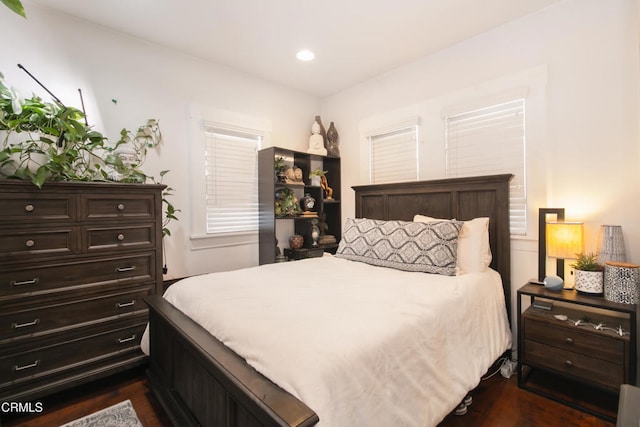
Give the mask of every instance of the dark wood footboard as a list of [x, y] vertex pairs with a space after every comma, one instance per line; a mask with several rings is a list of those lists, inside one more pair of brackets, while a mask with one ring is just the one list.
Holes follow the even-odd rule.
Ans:
[[318, 422], [318, 416], [302, 402], [273, 383], [248, 365], [244, 360], [201, 327], [159, 296], [152, 296], [146, 299], [149, 309], [151, 358], [148, 373], [150, 385], [176, 426], [246, 427], [271, 426], [312, 426]]

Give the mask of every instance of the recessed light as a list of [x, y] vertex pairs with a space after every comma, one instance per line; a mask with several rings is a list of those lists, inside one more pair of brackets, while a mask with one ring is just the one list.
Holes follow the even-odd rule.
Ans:
[[297, 59], [301, 60], [302, 61], [310, 61], [314, 59], [316, 55], [312, 52], [308, 50], [300, 50], [296, 55]]

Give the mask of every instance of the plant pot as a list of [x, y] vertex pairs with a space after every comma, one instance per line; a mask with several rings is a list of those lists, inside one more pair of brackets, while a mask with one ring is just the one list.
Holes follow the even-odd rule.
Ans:
[[315, 175], [311, 176], [311, 186], [321, 187], [321, 177], [318, 175]]
[[[45, 154], [32, 152], [28, 154], [28, 158], [21, 159], [21, 153], [15, 153], [11, 154], [10, 158], [13, 162], [0, 167], [0, 175], [7, 176], [13, 175], [16, 171], [19, 165], [22, 163], [22, 167], [35, 174], [39, 167], [48, 162], [48, 158]], [[11, 132], [7, 137], [7, 131], [0, 131], [0, 146], [1, 148], [13, 146], [18, 146], [21, 142], [29, 140], [38, 141], [40, 140], [40, 134], [33, 132]]]
[[603, 294], [603, 283], [604, 271], [591, 271], [575, 270], [575, 284], [574, 289], [580, 292], [590, 294]]

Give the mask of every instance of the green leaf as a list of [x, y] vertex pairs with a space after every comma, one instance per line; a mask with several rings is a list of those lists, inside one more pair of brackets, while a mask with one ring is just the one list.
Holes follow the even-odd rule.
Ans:
[[48, 170], [46, 166], [43, 166], [39, 167], [35, 175], [32, 179], [32, 181], [38, 188], [42, 188], [48, 175]]
[[24, 18], [26, 18], [26, 16], [22, 3], [18, 0], [1, 0], [4, 5], [17, 14], [23, 17]]

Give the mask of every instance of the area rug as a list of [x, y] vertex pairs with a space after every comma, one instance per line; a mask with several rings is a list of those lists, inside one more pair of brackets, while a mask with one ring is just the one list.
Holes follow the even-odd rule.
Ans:
[[130, 400], [126, 400], [117, 404], [94, 413], [61, 426], [62, 427], [143, 427], [140, 422]]

